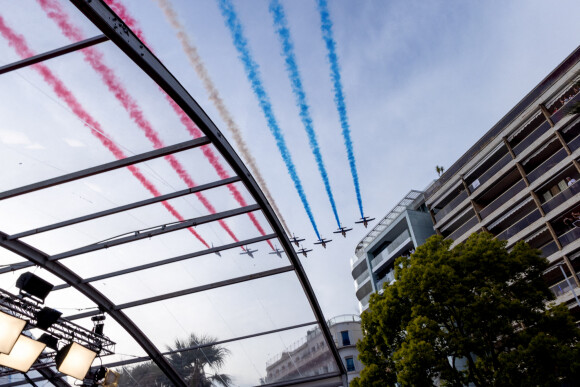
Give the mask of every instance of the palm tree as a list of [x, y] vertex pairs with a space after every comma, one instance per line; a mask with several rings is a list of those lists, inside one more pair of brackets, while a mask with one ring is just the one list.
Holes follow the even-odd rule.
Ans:
[[443, 174], [444, 170], [444, 167], [442, 166], [437, 165], [435, 168], [436, 172], [438, 173], [439, 177]]
[[[232, 385], [232, 378], [226, 374], [220, 374], [219, 370], [225, 365], [225, 359], [231, 352], [226, 348], [211, 344], [218, 340], [212, 336], [199, 336], [192, 334], [185, 340], [175, 339], [174, 347], [168, 346], [168, 360], [179, 374], [187, 383], [191, 387], [209, 387], [219, 385], [226, 387]], [[147, 362], [134, 367], [122, 369], [119, 386], [171, 386], [170, 381], [153, 362]]]

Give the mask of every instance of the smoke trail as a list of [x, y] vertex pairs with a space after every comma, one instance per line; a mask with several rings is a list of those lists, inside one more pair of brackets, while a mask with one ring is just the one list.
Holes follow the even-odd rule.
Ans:
[[[127, 157], [121, 149], [106, 135], [99, 122], [94, 119], [83, 107], [74, 95], [56, 75], [47, 67], [43, 64], [39, 63], [32, 66], [53, 89], [55, 93], [71, 110], [75, 115], [89, 127], [91, 134], [95, 136], [117, 159], [123, 159]], [[17, 34], [9, 27], [5, 23], [0, 14], [0, 32], [15, 50], [20, 57], [25, 58], [33, 56], [34, 54], [27, 44], [23, 36]], [[154, 185], [140, 171], [136, 166], [132, 165], [127, 167], [131, 172], [149, 192], [155, 196], [160, 196], [161, 194]], [[170, 204], [167, 201], [161, 202], [171, 214], [180, 221], [184, 220], [180, 213]], [[188, 230], [202, 243], [209, 248], [208, 244], [192, 227]]]
[[361, 217], [365, 217], [363, 209], [358, 176], [350, 132], [350, 126], [348, 120], [338, 60], [336, 52], [336, 44], [333, 36], [332, 27], [332, 21], [331, 21], [326, 0], [317, 0], [318, 8], [321, 20], [321, 30], [326, 47], [328, 51], [327, 56], [330, 64], [331, 76], [335, 95], [334, 100], [339, 114], [343, 137], [352, 176]]
[[296, 60], [294, 49], [294, 45], [291, 38], [284, 9], [278, 0], [271, 0], [269, 10], [273, 17], [275, 29], [282, 47], [282, 53], [285, 59], [286, 69], [291, 82], [292, 90], [295, 96], [297, 105], [300, 111], [300, 117], [307, 133], [311, 150], [315, 158], [319, 172], [321, 176], [336, 220], [340, 229], [341, 225], [327, 173], [322, 157], [314, 129], [309, 107]]
[[[228, 109], [225, 105], [198, 52], [196, 47], [191, 40], [184, 27], [180, 22], [176, 14], [168, 0], [157, 0], [157, 2], [164, 13], [170, 24], [177, 32], [177, 36], [192, 66], [201, 80], [209, 96], [209, 98], [217, 109], [220, 116], [227, 126], [239, 151], [265, 195], [281, 222], [287, 234], [291, 235], [288, 227], [271, 194], [254, 158], [250, 152], [239, 128]], [[121, 5], [116, 5], [115, 9], [119, 8], [126, 15], [126, 11]]]
[[[135, 33], [141, 41], [147, 45], [144, 34], [135, 20], [121, 3], [116, 0], [105, 0], [108, 4], [119, 16], [123, 18], [125, 22]], [[190, 134], [195, 138], [202, 136], [203, 134], [195, 125], [181, 108], [161, 89], [160, 89], [163, 94], [170, 105]], [[215, 154], [210, 146], [203, 146], [201, 148], [204, 155], [217, 172], [219, 177], [223, 179], [228, 178], [229, 175], [220, 162], [219, 157]], [[244, 198], [235, 185], [231, 184], [226, 186], [234, 198], [242, 207], [248, 205]], [[261, 235], [265, 235], [265, 231], [253, 213], [248, 213], [248, 215], [254, 225]], [[267, 242], [274, 251], [274, 247], [269, 239]]]
[[267, 121], [268, 126], [276, 141], [276, 143], [290, 175], [307, 214], [319, 240], [320, 236], [304, 191], [282, 133], [273, 112], [271, 103], [262, 83], [260, 76], [258, 64], [254, 60], [249, 50], [247, 40], [244, 35], [241, 24], [230, 0], [218, 0], [219, 7], [226, 25], [231, 33], [234, 45], [238, 51], [239, 57], [243, 64], [249, 81], [250, 81], [252, 89], [258, 100], [261, 108]]
[[[101, 77], [103, 81], [123, 107], [129, 114], [131, 118], [144, 133], [153, 145], [156, 150], [165, 147], [165, 145], [151, 124], [144, 115], [144, 113], [116, 76], [113, 70], [103, 62], [102, 54], [94, 48], [88, 48], [81, 51], [85, 59]], [[58, 3], [53, 0], [38, 0], [39, 4], [51, 19], [55, 21], [65, 36], [74, 41], [79, 41], [84, 38], [81, 31], [70, 23], [67, 15]], [[196, 186], [195, 182], [174, 155], [168, 155], [165, 158], [183, 181], [190, 187]], [[202, 192], [194, 193], [204, 206], [211, 214], [215, 214], [216, 210]], [[230, 236], [235, 242], [240, 241], [229, 227], [224, 220], [218, 220], [219, 224]]]

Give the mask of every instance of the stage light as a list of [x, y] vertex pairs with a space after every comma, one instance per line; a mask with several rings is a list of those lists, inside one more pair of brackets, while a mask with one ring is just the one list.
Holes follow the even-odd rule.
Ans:
[[20, 290], [21, 295], [27, 296], [38, 299], [43, 303], [45, 299], [50, 292], [54, 286], [48, 282], [30, 272], [27, 272], [20, 275], [20, 276], [17, 280], [16, 285]]
[[55, 360], [58, 371], [80, 380], [84, 379], [97, 353], [86, 348], [76, 342], [72, 342], [61, 349], [57, 354]]
[[95, 375], [95, 383], [103, 387], [118, 387], [118, 383], [120, 375], [119, 373], [110, 369], [103, 367], [101, 367]]
[[0, 311], [0, 353], [9, 354], [19, 337], [26, 324], [26, 321], [5, 313]]
[[37, 322], [36, 327], [44, 330], [48, 330], [54, 323], [56, 323], [62, 314], [63, 313], [49, 307], [45, 307], [37, 312], [36, 315]]
[[36, 341], [23, 335], [20, 335], [16, 343], [9, 354], [0, 354], [0, 365], [6, 367], [7, 367], [26, 373], [38, 358], [46, 346], [46, 344]]
[[38, 341], [47, 345], [47, 347], [52, 348], [50, 349], [57, 350], [58, 348], [58, 338], [55, 337], [47, 333], [43, 333], [38, 339]]

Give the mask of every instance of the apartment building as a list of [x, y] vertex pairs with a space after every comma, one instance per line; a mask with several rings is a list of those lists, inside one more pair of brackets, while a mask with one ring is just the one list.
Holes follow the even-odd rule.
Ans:
[[545, 275], [546, 280], [557, 297], [557, 303], [567, 303], [579, 319], [580, 309], [572, 289], [579, 287], [580, 255], [580, 182], [580, 120], [580, 115], [568, 114], [570, 107], [580, 102], [580, 46], [531, 91], [461, 157], [433, 184], [425, 191], [425, 199], [437, 233], [460, 244], [471, 234], [482, 230], [489, 231], [499, 239], [507, 241], [508, 249], [521, 239], [539, 249], [552, 265]]
[[385, 282], [389, 283], [394, 280], [394, 265], [397, 257], [410, 254], [416, 247], [424, 243], [428, 237], [434, 234], [433, 224], [428, 210], [425, 204], [423, 191], [411, 190], [392, 210], [387, 213], [358, 244], [355, 250], [355, 255], [350, 262], [359, 306], [361, 313], [368, 308], [369, 299], [371, 294], [381, 290]]
[[[291, 345], [282, 352], [268, 360], [266, 367], [266, 377], [262, 382], [270, 383], [294, 379], [300, 377], [305, 377], [326, 374], [338, 371], [333, 358], [323, 339], [320, 329], [315, 328], [308, 331], [306, 336]], [[342, 315], [332, 318], [327, 322], [336, 346], [346, 368], [349, 383], [353, 378], [358, 377], [363, 366], [358, 359], [358, 352], [356, 348], [356, 342], [362, 338], [361, 321], [359, 315]]]

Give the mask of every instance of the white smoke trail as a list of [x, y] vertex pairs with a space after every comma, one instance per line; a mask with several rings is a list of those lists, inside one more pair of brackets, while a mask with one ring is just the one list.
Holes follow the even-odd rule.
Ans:
[[201, 79], [210, 99], [218, 111], [221, 118], [226, 124], [240, 153], [253, 175], [255, 179], [260, 186], [270, 204], [280, 220], [288, 236], [292, 235], [280, 211], [277, 206], [257, 165], [255, 160], [251, 154], [237, 124], [229, 111], [226, 107], [201, 58], [199, 55], [196, 47], [192, 42], [184, 27], [179, 20], [175, 11], [168, 0], [156, 0], [171, 26], [176, 30], [178, 39], [192, 66], [200, 79]]

